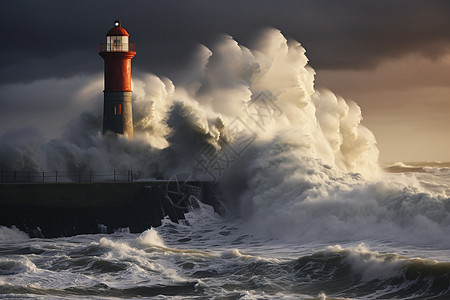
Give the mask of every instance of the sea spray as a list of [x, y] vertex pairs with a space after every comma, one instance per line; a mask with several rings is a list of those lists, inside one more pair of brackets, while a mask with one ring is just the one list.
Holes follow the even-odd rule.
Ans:
[[145, 231], [139, 236], [137, 240], [139, 244], [146, 246], [154, 246], [165, 247], [164, 241], [162, 239], [158, 234], [156, 230], [152, 229], [150, 229]]
[[[134, 112], [135, 128], [139, 133], [135, 141], [127, 141], [99, 135], [99, 117], [92, 113], [83, 114], [77, 122], [72, 122], [63, 136], [46, 143], [35, 133], [29, 133], [37, 139], [28, 139], [35, 149], [45, 148], [43, 155], [16, 153], [17, 158], [32, 156], [32, 164], [22, 159], [11, 160], [9, 168], [51, 169], [86, 168], [91, 165], [95, 169], [124, 167], [141, 169], [137, 165], [148, 167], [148, 171], [141, 170], [142, 176], [151, 176], [156, 167], [163, 174], [170, 174], [178, 166], [154, 166], [161, 156], [165, 158], [169, 153], [176, 155], [176, 159], [184, 168], [196, 163], [190, 154], [200, 150], [205, 143], [214, 145], [219, 151], [225, 142], [233, 146], [236, 138], [228, 127], [236, 118], [240, 118], [250, 131], [258, 135], [256, 142], [271, 140], [286, 129], [298, 130], [296, 138], [307, 140], [303, 154], [320, 160], [342, 170], [371, 174], [376, 167], [376, 151], [375, 140], [360, 124], [360, 110], [355, 104], [347, 105], [343, 99], [337, 100], [333, 93], [314, 94], [314, 71], [308, 66], [305, 51], [297, 41], [287, 41], [278, 30], [270, 29], [263, 33], [254, 50], [240, 45], [230, 36], [223, 36], [211, 50], [202, 46], [190, 65], [190, 70], [186, 70], [176, 86], [168, 79], [140, 73], [133, 83], [136, 95]], [[195, 141], [183, 139], [176, 131], [184, 129], [176, 126], [183, 120], [183, 128], [197, 133]], [[262, 107], [256, 98], [262, 92], [269, 98], [264, 99], [266, 106]], [[7, 142], [11, 145], [17, 144], [17, 139]], [[262, 108], [268, 115], [262, 115]], [[369, 151], [375, 155], [366, 155]]]
[[[248, 225], [259, 234], [301, 242], [323, 241], [328, 242], [343, 241], [355, 241], [367, 239], [377, 239], [421, 245], [433, 244], [448, 247], [450, 241], [446, 233], [450, 229], [449, 198], [427, 191], [416, 182], [416, 186], [394, 181], [383, 181], [369, 182], [356, 173], [342, 173], [320, 164], [316, 160], [308, 159], [296, 160], [277, 144], [278, 151], [271, 150], [271, 155], [261, 159], [261, 165], [248, 173], [252, 174], [253, 180], [249, 182], [249, 187], [239, 200], [246, 203]], [[281, 166], [275, 170], [265, 166], [274, 165]]]
[[62, 137], [46, 142], [33, 128], [5, 133], [1, 139], [1, 165], [7, 169], [28, 171], [39, 170], [84, 170], [103, 171], [131, 169], [137, 179], [167, 179], [181, 172], [192, 174], [192, 179], [218, 181], [230, 211], [241, 215], [250, 229], [263, 236], [285, 238], [302, 242], [319, 240], [332, 241], [377, 238], [416, 244], [438, 243], [445, 246], [450, 244], [447, 234], [450, 224], [449, 210], [450, 206], [446, 192], [436, 193], [434, 189], [425, 187], [413, 176], [409, 178], [385, 179], [377, 166], [378, 152], [374, 135], [362, 125], [361, 109], [353, 102], [348, 102], [328, 90], [314, 91], [314, 70], [308, 66], [304, 48], [296, 41], [288, 41], [277, 29], [268, 29], [262, 33], [255, 47], [251, 49], [241, 45], [230, 36], [224, 35], [210, 49], [202, 45], [186, 71], [182, 71], [176, 81], [141, 73], [134, 81], [135, 91], [135, 141], [100, 134], [100, 116], [93, 112], [82, 114], [78, 120], [71, 123]]
[[27, 240], [29, 239], [28, 235], [26, 233], [22, 232], [15, 227], [8, 228], [4, 226], [0, 226], [0, 242], [15, 242]]

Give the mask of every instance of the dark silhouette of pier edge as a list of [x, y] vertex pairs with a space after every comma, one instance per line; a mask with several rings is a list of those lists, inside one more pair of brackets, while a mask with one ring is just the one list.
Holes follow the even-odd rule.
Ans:
[[26, 233], [31, 237], [41, 237], [50, 238], [83, 234], [110, 233], [122, 228], [128, 228], [131, 233], [138, 233], [161, 225], [161, 220], [167, 217], [172, 221], [177, 223], [185, 218], [184, 214], [198, 205], [197, 201], [212, 205], [218, 211], [220, 206], [217, 196], [216, 186], [215, 182], [197, 181], [181, 182], [163, 180], [159, 181], [109, 182], [93, 182], [81, 183], [77, 182], [43, 183], [0, 183], [0, 225], [8, 227], [13, 226]]

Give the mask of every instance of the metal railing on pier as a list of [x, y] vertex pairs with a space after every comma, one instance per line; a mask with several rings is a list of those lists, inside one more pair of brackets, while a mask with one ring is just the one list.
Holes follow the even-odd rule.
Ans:
[[133, 170], [116, 170], [108, 172], [80, 171], [41, 171], [43, 172], [35, 171], [0, 171], [0, 183], [63, 183], [76, 182], [80, 183], [93, 182], [133, 182]]

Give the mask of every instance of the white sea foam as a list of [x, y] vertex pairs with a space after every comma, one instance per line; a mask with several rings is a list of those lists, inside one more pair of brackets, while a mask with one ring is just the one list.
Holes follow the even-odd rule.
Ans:
[[14, 242], [18, 241], [27, 240], [29, 239], [29, 236], [15, 227], [8, 228], [4, 226], [0, 226], [0, 242]]
[[349, 250], [346, 260], [352, 266], [352, 271], [362, 275], [362, 279], [366, 281], [377, 279], [385, 279], [397, 276], [401, 273], [401, 269], [405, 264], [405, 259], [402, 260], [398, 254], [381, 254], [375, 251], [371, 251], [365, 244], [361, 244], [357, 247]]
[[18, 260], [6, 259], [0, 259], [0, 275], [12, 275], [29, 272], [34, 273], [38, 272], [38, 269], [34, 263], [27, 258], [26, 257]]
[[[166, 249], [163, 241], [155, 229], [151, 229], [146, 231], [136, 238], [130, 235], [130, 239], [120, 239], [120, 241], [115, 241], [104, 237], [99, 240], [99, 246], [110, 250], [103, 257], [109, 261], [126, 262], [130, 264], [127, 270], [128, 278], [124, 273], [122, 282], [113, 282], [108, 284], [112, 286], [119, 288], [128, 285], [132, 282], [150, 282], [153, 284], [162, 284], [169, 280], [173, 282], [184, 282], [187, 280], [179, 275], [175, 269], [171, 260], [159, 260], [159, 255], [165, 256], [170, 249]], [[141, 246], [154, 246], [163, 247], [162, 252], [147, 251]], [[160, 278], [149, 276], [149, 272], [160, 274]]]
[[154, 246], [165, 247], [164, 241], [162, 239], [158, 234], [156, 230], [152, 229], [151, 229], [144, 231], [137, 239], [138, 243], [145, 246]]
[[251, 208], [248, 214], [252, 214], [251, 227], [262, 234], [306, 242], [321, 241], [354, 241], [375, 238], [424, 245], [428, 244], [448, 246], [450, 241], [446, 233], [450, 228], [450, 218], [447, 208], [449, 199], [426, 191], [417, 182], [410, 185], [401, 182], [389, 181], [368, 182], [362, 178], [340, 174], [335, 171], [321, 167], [310, 161], [310, 168], [302, 169], [293, 166], [288, 178], [282, 178], [287, 175], [261, 170], [255, 174], [255, 183], [266, 188], [245, 195], [243, 199], [251, 199]]

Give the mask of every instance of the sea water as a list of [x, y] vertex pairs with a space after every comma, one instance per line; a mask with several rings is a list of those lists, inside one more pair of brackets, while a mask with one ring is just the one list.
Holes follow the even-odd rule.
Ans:
[[303, 47], [296, 41], [286, 39], [278, 29], [268, 29], [256, 40], [252, 49], [242, 46], [230, 36], [222, 36], [213, 48], [199, 47], [198, 53], [174, 81], [147, 74], [134, 79], [134, 140], [99, 134], [101, 116], [89, 111], [72, 123], [61, 137], [46, 142], [33, 128], [8, 131], [0, 137], [0, 165], [4, 170], [35, 171], [49, 170], [78, 171], [132, 170], [137, 179], [174, 179], [184, 171], [193, 180], [218, 181], [226, 214], [217, 215], [212, 208], [201, 203], [187, 215], [187, 220], [178, 225], [166, 220], [161, 227], [151, 228], [140, 234], [129, 234], [126, 229], [110, 235], [89, 235], [52, 239], [31, 239], [14, 228], [0, 228], [0, 298], [76, 299], [83, 298], [268, 299], [448, 299], [450, 271], [450, 165], [441, 163], [395, 164], [386, 166], [391, 173], [381, 173], [378, 163], [379, 152], [375, 136], [363, 125], [361, 107], [326, 90], [315, 91], [314, 85], [315, 71], [310, 67]]
[[[285, 235], [278, 231], [266, 232], [256, 229], [248, 217], [232, 215], [218, 216], [211, 207], [201, 203], [187, 215], [186, 219], [178, 225], [165, 219], [161, 227], [151, 228], [141, 234], [131, 234], [125, 229], [109, 235], [84, 235], [52, 239], [32, 239], [16, 229], [1, 227], [0, 232], [0, 299], [109, 299], [113, 298], [186, 299], [450, 299], [450, 250], [446, 235], [436, 238], [438, 228], [445, 230], [449, 227], [442, 219], [436, 228], [429, 226], [418, 231], [405, 221], [391, 226], [397, 226], [386, 231], [381, 213], [375, 209], [370, 213], [364, 213], [369, 225], [376, 226], [370, 218], [379, 218], [378, 228], [361, 227], [357, 230], [368, 232], [355, 235], [349, 228], [357, 225], [354, 218], [348, 217], [349, 226], [338, 225], [348, 233], [334, 237], [326, 232], [311, 228], [317, 235], [313, 238], [305, 234], [296, 236], [294, 232], [307, 232], [308, 228], [283, 228], [290, 233]], [[449, 167], [422, 163], [422, 172], [399, 172], [410, 166], [396, 164], [396, 174], [386, 174], [391, 177], [415, 176], [421, 184], [444, 193], [449, 191]], [[334, 203], [329, 202], [323, 207], [330, 212], [328, 218], [335, 218], [339, 210]], [[417, 233], [430, 230], [422, 239], [408, 234], [408, 230]], [[411, 212], [407, 209], [397, 208], [398, 219]], [[392, 222], [385, 216], [385, 222]]]

